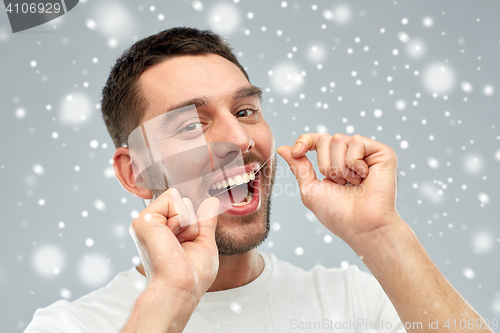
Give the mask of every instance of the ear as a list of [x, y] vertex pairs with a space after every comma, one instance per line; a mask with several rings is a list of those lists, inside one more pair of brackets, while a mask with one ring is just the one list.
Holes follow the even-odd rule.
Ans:
[[135, 178], [133, 172], [132, 165], [133, 161], [131, 160], [129, 152], [129, 148], [125, 147], [119, 147], [113, 155], [113, 166], [115, 174], [118, 180], [121, 184], [124, 189], [138, 197], [143, 199], [148, 200], [152, 199], [152, 194], [151, 190], [140, 187], [136, 184]]

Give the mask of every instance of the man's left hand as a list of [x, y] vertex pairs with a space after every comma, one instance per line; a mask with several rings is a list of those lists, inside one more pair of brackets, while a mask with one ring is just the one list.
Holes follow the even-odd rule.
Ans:
[[[365, 240], [376, 231], [383, 231], [385, 227], [390, 227], [392, 223], [397, 223], [402, 221], [396, 210], [397, 156], [393, 149], [372, 139], [358, 135], [350, 136], [338, 133], [332, 136], [325, 133], [311, 133], [300, 136], [293, 147], [283, 146], [278, 149], [278, 153], [287, 161], [299, 184], [302, 200], [306, 207], [310, 209], [324, 226], [352, 246], [356, 242]], [[325, 178], [318, 181], [312, 164], [305, 155], [309, 151], [317, 151], [318, 168]]]

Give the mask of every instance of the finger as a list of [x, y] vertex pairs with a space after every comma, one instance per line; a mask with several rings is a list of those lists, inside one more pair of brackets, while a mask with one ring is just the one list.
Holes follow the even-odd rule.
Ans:
[[[185, 217], [182, 211], [182, 207], [179, 203], [180, 193], [175, 189], [169, 189], [163, 193], [154, 201], [150, 205], [144, 209], [131, 225], [133, 224], [137, 227], [149, 225], [167, 225], [175, 235], [179, 232], [180, 224], [180, 219]], [[140, 223], [136, 222], [140, 220]]]
[[[175, 236], [187, 229], [187, 227], [189, 224], [189, 220], [190, 216], [186, 205], [177, 189], [173, 188], [168, 190], [171, 194], [171, 199], [177, 215], [167, 218], [167, 225], [172, 231]], [[159, 197], [155, 202], [160, 198]]]
[[345, 157], [345, 163], [350, 169], [354, 171], [362, 178], [366, 178], [370, 169], [364, 159], [366, 155], [365, 146], [363, 142], [363, 137], [359, 135], [355, 135], [350, 138], [349, 145]]
[[[176, 188], [172, 188], [167, 191], [170, 195], [171, 206], [168, 212], [165, 211], [165, 206], [162, 198], [162, 201], [157, 203], [158, 199], [159, 201], [163, 195], [163, 194], [151, 204], [158, 203], [153, 209], [155, 211], [159, 211], [159, 214], [166, 214], [168, 215], [166, 224], [175, 236], [187, 229], [189, 218], [189, 214], [186, 206], [182, 199], [180, 194]], [[175, 216], [172, 216], [171, 211], [175, 212]]]
[[342, 185], [346, 185], [347, 181], [337, 176], [332, 167], [331, 160], [331, 149], [330, 145], [331, 143], [331, 136], [327, 134], [323, 133], [318, 139], [316, 144], [316, 148], [318, 164], [318, 168], [321, 173], [328, 179], [336, 183]]
[[298, 158], [293, 157], [291, 151], [293, 147], [287, 146], [283, 146], [278, 148], [277, 152], [283, 157], [288, 164], [292, 172], [296, 178], [301, 189], [308, 185], [317, 179], [316, 174], [312, 165], [307, 156], [302, 156]]
[[215, 233], [219, 211], [220, 202], [218, 198], [212, 197], [211, 198], [205, 199], [200, 205], [196, 213], [196, 216], [198, 221], [198, 234], [195, 241], [200, 241], [207, 240], [215, 243]]
[[180, 228], [186, 226], [190, 224], [190, 214], [185, 202], [182, 198], [180, 194], [177, 189], [172, 189], [172, 197], [175, 203], [176, 208], [177, 212], [177, 216], [180, 224]]
[[[144, 246], [146, 240], [155, 239], [155, 235], [162, 230], [157, 227], [166, 227], [169, 221], [178, 221], [177, 211], [179, 206], [175, 203], [172, 195], [172, 191], [167, 191], [164, 193], [150, 205], [141, 212], [141, 214], [132, 221], [129, 227], [129, 232], [138, 247]], [[172, 232], [168, 232], [166, 233], [162, 233], [166, 238], [159, 243], [157, 242], [149, 242], [148, 251], [155, 253], [164, 251], [166, 246], [171, 252], [179, 251], [179, 243]]]
[[357, 136], [356, 140], [362, 142], [364, 149], [364, 160], [368, 168], [369, 168], [376, 164], [385, 162], [385, 163], [389, 162], [395, 166], [397, 165], [397, 158], [393, 150], [389, 147], [381, 143], [366, 137], [362, 136]]
[[188, 226], [182, 231], [177, 234], [176, 237], [180, 244], [186, 241], [192, 241], [197, 237], [198, 231], [198, 225], [197, 223]]
[[192, 201], [188, 198], [184, 197], [186, 198], [182, 198], [182, 200], [186, 209], [187, 223], [187, 225], [195, 224], [198, 222], [194, 211], [194, 207]]
[[[331, 173], [331, 174], [336, 176], [333, 176], [330, 179], [334, 182], [340, 185], [344, 185], [347, 184], [347, 180], [343, 178], [337, 176], [335, 174], [332, 170]], [[333, 171], [333, 168], [332, 169]]]
[[176, 236], [181, 243], [184, 241], [191, 241], [195, 239], [198, 234], [198, 225], [196, 216], [194, 210], [193, 204], [190, 199], [186, 198], [182, 198], [188, 210], [189, 216], [189, 220], [190, 224], [181, 232]]
[[176, 217], [182, 220], [186, 218], [186, 213], [182, 210], [184, 210], [184, 205], [181, 198], [180, 194], [177, 189], [171, 188], [163, 193], [146, 208], [145, 208], [141, 214], [159, 214], [163, 216], [168, 219]]
[[312, 151], [317, 149], [317, 144], [323, 133], [310, 133], [299, 136], [291, 150], [291, 155], [296, 158], [304, 156], [308, 151]]
[[330, 179], [336, 175], [332, 173], [330, 158], [330, 140], [331, 136], [327, 134], [323, 133], [318, 139], [316, 146], [317, 158], [318, 164], [318, 168], [321, 174], [327, 178]]
[[336, 133], [331, 139], [330, 150], [331, 148], [331, 165], [336, 176], [349, 182], [355, 185], [359, 184], [361, 182], [361, 178], [352, 170], [345, 164], [345, 158], [348, 148], [350, 137], [344, 134]]

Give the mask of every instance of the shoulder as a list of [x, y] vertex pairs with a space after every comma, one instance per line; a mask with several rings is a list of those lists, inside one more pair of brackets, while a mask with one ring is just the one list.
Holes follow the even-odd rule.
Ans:
[[69, 330], [76, 332], [89, 332], [88, 328], [86, 328], [84, 324], [68, 307], [71, 304], [65, 300], [61, 300], [55, 302], [44, 308], [37, 309], [34, 314], [33, 319], [27, 327], [24, 333], [31, 333], [52, 332], [54, 333], [65, 332]]
[[127, 317], [136, 299], [145, 287], [145, 279], [135, 268], [119, 273], [108, 285], [81, 297], [71, 302], [64, 300], [57, 301], [44, 308], [38, 308], [34, 314], [32, 322], [28, 326], [25, 333], [46, 332], [50, 329], [50, 332], [64, 332], [70, 330], [73, 332], [91, 332], [93, 325], [97, 326], [114, 327]]
[[99, 308], [120, 307], [120, 305], [128, 304], [131, 302], [135, 302], [135, 300], [142, 292], [146, 286], [146, 278], [140, 274], [135, 267], [128, 270], [118, 273], [114, 279], [105, 286], [82, 297], [70, 303], [74, 306], [85, 307], [89, 308], [94, 307]]

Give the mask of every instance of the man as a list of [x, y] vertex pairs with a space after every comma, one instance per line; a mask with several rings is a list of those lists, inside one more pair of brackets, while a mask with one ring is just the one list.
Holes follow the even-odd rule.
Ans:
[[[200, 332], [211, 331], [234, 332], [284, 332], [306, 330], [336, 332], [376, 332], [462, 331], [457, 323], [463, 320], [474, 324], [467, 327], [467, 332], [490, 332], [479, 315], [452, 287], [432, 262], [412, 231], [396, 212], [397, 158], [395, 152], [387, 146], [362, 136], [307, 134], [300, 136], [293, 146], [281, 146], [277, 152], [287, 161], [299, 184], [302, 201], [328, 230], [344, 240], [362, 259], [376, 279], [352, 266], [347, 269], [328, 269], [318, 266], [307, 272], [257, 251], [256, 247], [264, 241], [269, 232], [270, 200], [275, 171], [274, 140], [260, 108], [260, 90], [251, 84], [245, 71], [226, 44], [214, 33], [188, 28], [174, 28], [149, 37], [136, 43], [117, 60], [103, 91], [102, 112], [109, 132], [117, 148], [113, 156], [115, 173], [123, 188], [149, 203], [131, 224], [130, 230], [143, 262], [138, 267], [119, 274], [108, 286], [72, 302], [60, 301], [38, 311], [25, 332]], [[232, 204], [213, 197], [187, 197], [176, 188], [157, 191], [139, 186], [137, 166], [128, 143], [130, 132], [173, 110], [195, 104], [198, 115], [195, 120], [183, 127], [182, 132], [200, 131], [208, 143], [228, 142], [238, 147], [246, 167], [238, 172], [255, 174], [251, 196], [218, 216], [220, 207]], [[317, 151], [319, 169], [326, 178], [319, 181], [305, 153]], [[210, 153], [224, 158], [235, 149], [221, 149]], [[226, 174], [233, 176], [235, 170], [229, 169]]]

